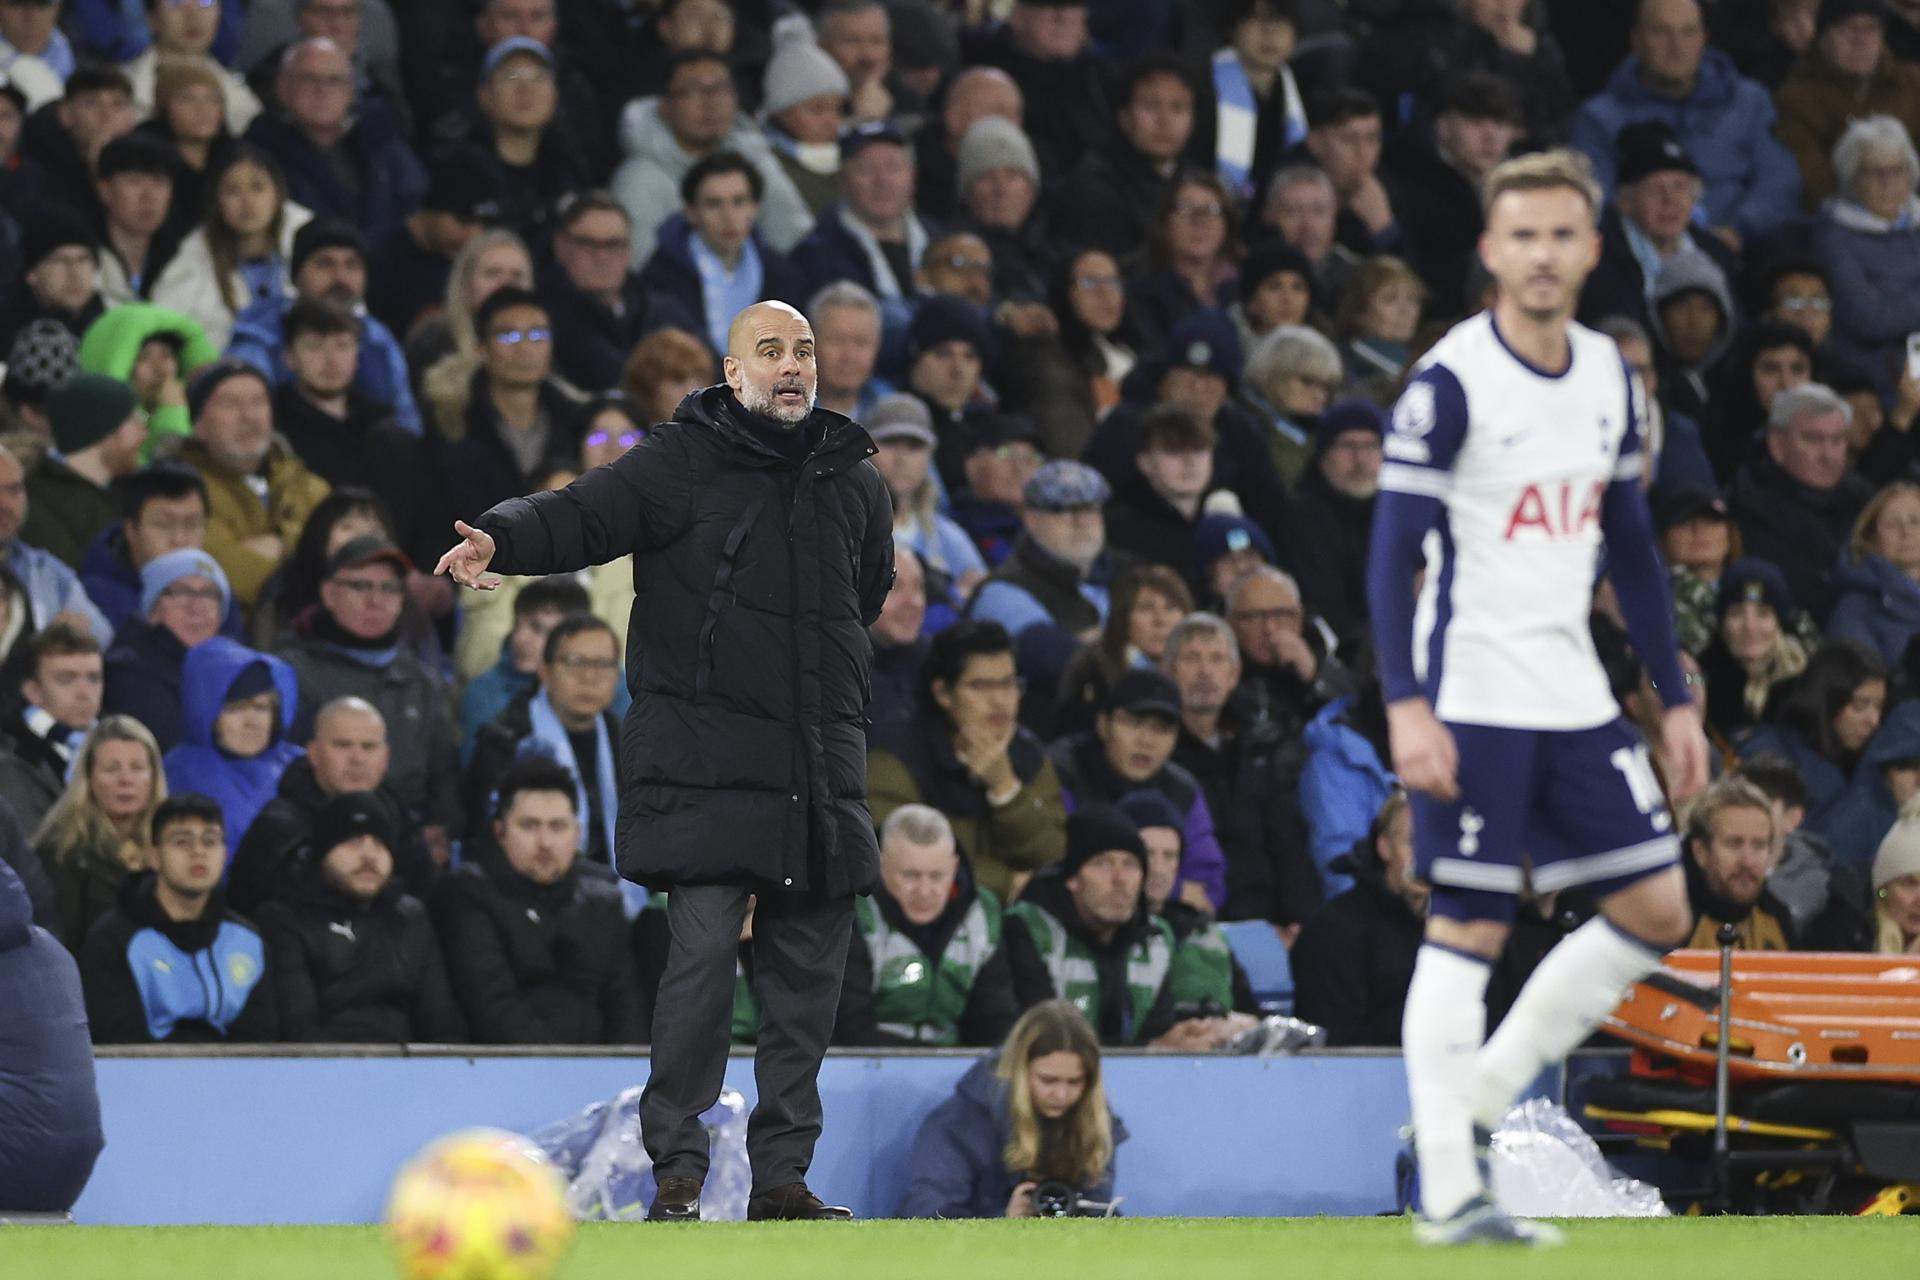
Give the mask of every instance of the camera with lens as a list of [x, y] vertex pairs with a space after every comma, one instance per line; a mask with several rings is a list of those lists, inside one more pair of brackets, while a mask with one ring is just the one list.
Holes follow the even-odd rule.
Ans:
[[1075, 1188], [1062, 1181], [1044, 1181], [1037, 1184], [1031, 1194], [1036, 1216], [1056, 1218], [1077, 1217], [1113, 1217], [1116, 1203], [1093, 1200], [1082, 1196]]

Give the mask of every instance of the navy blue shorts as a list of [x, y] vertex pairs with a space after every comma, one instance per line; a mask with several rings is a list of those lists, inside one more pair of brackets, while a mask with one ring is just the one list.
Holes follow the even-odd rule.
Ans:
[[1417, 873], [1433, 886], [1432, 913], [1460, 920], [1513, 920], [1516, 895], [1528, 888], [1541, 895], [1584, 886], [1600, 897], [1677, 863], [1681, 846], [1642, 738], [1624, 719], [1591, 729], [1572, 731], [1529, 730], [1449, 723], [1458, 750], [1460, 798], [1445, 803], [1417, 791], [1411, 795]]

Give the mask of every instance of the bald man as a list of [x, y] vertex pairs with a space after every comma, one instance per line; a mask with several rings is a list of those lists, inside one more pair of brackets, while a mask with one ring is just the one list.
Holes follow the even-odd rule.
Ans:
[[915, 207], [925, 216], [947, 224], [959, 218], [964, 195], [957, 187], [957, 158], [961, 142], [971, 125], [987, 117], [1000, 117], [1019, 127], [1023, 122], [1024, 100], [1020, 88], [1009, 74], [997, 67], [977, 66], [960, 71], [948, 86], [942, 104], [940, 129], [923, 128], [915, 135], [916, 175]]
[[717, 1100], [727, 1056], [738, 937], [755, 894], [753, 986], [760, 1010], [756, 1063], [758, 1098], [747, 1136], [753, 1179], [749, 1218], [849, 1218], [848, 1210], [823, 1204], [804, 1183], [821, 1125], [817, 1072], [832, 1029], [852, 919], [852, 897], [877, 883], [878, 848], [865, 793], [865, 712], [872, 650], [864, 629], [879, 616], [893, 579], [892, 508], [867, 432], [847, 418], [816, 406], [815, 341], [807, 319], [784, 302], [760, 302], [740, 312], [729, 329], [723, 383], [694, 394], [630, 451], [559, 490], [506, 501], [455, 529], [462, 539], [438, 565], [464, 587], [492, 590], [499, 574], [564, 574], [632, 553], [636, 591], [626, 664], [633, 700], [622, 731], [617, 857], [620, 874], [655, 891], [669, 891], [670, 946], [652, 1026], [651, 1074], [642, 1103], [643, 1136], [660, 1182], [650, 1219], [697, 1220], [709, 1142], [698, 1116]]

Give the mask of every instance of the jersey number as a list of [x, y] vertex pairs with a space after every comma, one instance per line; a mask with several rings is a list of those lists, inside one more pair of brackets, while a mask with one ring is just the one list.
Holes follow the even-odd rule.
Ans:
[[1636, 808], [1643, 814], [1658, 814], [1654, 825], [1663, 831], [1671, 822], [1664, 810], [1664, 797], [1647, 748], [1643, 743], [1615, 750], [1609, 757], [1610, 762], [1622, 775]]

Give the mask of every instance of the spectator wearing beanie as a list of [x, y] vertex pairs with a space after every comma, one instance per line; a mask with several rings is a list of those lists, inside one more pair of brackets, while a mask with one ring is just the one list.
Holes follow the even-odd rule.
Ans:
[[1208, 909], [1172, 895], [1184, 849], [1181, 820], [1163, 794], [1153, 790], [1129, 792], [1115, 807], [1138, 827], [1147, 852], [1147, 868], [1143, 888], [1147, 912], [1171, 925], [1177, 946], [1170, 981], [1176, 1006], [1215, 1017], [1234, 1011], [1255, 1016], [1260, 1010], [1246, 975], [1232, 955], [1229, 944]]
[[1041, 176], [1033, 146], [1016, 121], [990, 115], [971, 124], [959, 145], [956, 180], [962, 226], [982, 238], [993, 258], [993, 293], [1015, 303], [1048, 303], [1052, 282], [1061, 270], [1058, 245], [1048, 231], [1040, 206]]
[[57, 320], [42, 318], [28, 322], [15, 336], [7, 354], [4, 382], [0, 384], [0, 402], [13, 418], [13, 425], [0, 435], [24, 465], [31, 467], [45, 451], [52, 435], [45, 408], [46, 393], [67, 379], [77, 367], [78, 342], [71, 330]]
[[1889, 116], [1901, 122], [1910, 137], [1920, 133], [1920, 66], [1898, 57], [1887, 47], [1886, 28], [1891, 18], [1886, 0], [1822, 0], [1818, 7], [1813, 45], [1774, 95], [1779, 114], [1777, 137], [1793, 154], [1803, 180], [1803, 208], [1814, 210], [1837, 189], [1831, 157], [1835, 146], [1851, 121], [1870, 116]]
[[292, 378], [285, 359], [285, 317], [297, 298], [316, 298], [353, 311], [360, 319], [360, 343], [353, 385], [371, 400], [392, 406], [394, 424], [415, 435], [423, 434], [422, 418], [411, 388], [411, 377], [401, 343], [381, 321], [365, 312], [368, 279], [368, 240], [356, 226], [336, 219], [314, 219], [295, 232], [289, 264], [293, 294], [263, 298], [245, 308], [236, 319], [228, 354], [254, 365], [277, 387]]
[[1277, 562], [1275, 547], [1265, 531], [1255, 522], [1243, 516], [1219, 514], [1204, 516], [1194, 529], [1194, 556], [1196, 579], [1203, 587], [1200, 599], [1209, 611], [1223, 613], [1226, 600], [1241, 577], [1262, 566], [1273, 567]]
[[1174, 974], [1177, 947], [1172, 926], [1148, 912], [1144, 890], [1147, 850], [1133, 821], [1109, 805], [1094, 805], [1068, 818], [1066, 853], [1055, 872], [1037, 878], [1009, 912], [1005, 941], [1017, 998], [1024, 1008], [1055, 997], [1072, 1002], [1096, 1029], [1103, 1045], [1150, 1045], [1199, 1010], [1176, 1010]]
[[1920, 954], [1920, 833], [1916, 833], [1914, 821], [1910, 819], [1897, 824], [1880, 846], [1873, 861], [1871, 883], [1874, 895], [1874, 951], [1883, 954]]
[[1281, 241], [1269, 240], [1254, 248], [1240, 267], [1237, 300], [1226, 309], [1235, 324], [1243, 351], [1251, 351], [1262, 338], [1283, 326], [1308, 324], [1320, 310], [1312, 269], [1305, 256]]
[[947, 224], [953, 222], [965, 204], [966, 187], [957, 178], [958, 157], [965, 137], [975, 124], [987, 119], [999, 119], [1019, 127], [1024, 116], [1024, 99], [1019, 87], [1006, 72], [996, 67], [973, 65], [956, 73], [935, 100], [937, 111], [914, 136], [918, 203], [927, 215]]
[[456, 1043], [466, 1039], [466, 1024], [454, 999], [437, 936], [422, 901], [406, 893], [394, 873], [395, 832], [385, 803], [372, 792], [349, 792], [329, 800], [318, 812], [295, 879], [284, 898], [265, 904], [257, 917], [268, 948], [268, 969], [280, 1011], [282, 1037], [289, 1041], [344, 1043]]
[[92, 540], [117, 519], [117, 506], [109, 489], [113, 481], [138, 469], [147, 431], [131, 388], [117, 380], [90, 373], [77, 373], [47, 393], [45, 404], [55, 450], [40, 458], [26, 477], [28, 511], [18, 537], [49, 552], [77, 571]]
[[52, 319], [67, 328], [78, 342], [90, 324], [102, 314], [106, 306], [99, 289], [99, 238], [78, 213], [61, 205], [49, 204], [32, 211], [26, 218], [18, 247], [19, 279], [9, 287], [0, 303], [0, 349], [10, 349], [21, 330], [36, 319]]
[[1344, 652], [1358, 651], [1367, 635], [1366, 567], [1386, 422], [1385, 412], [1367, 401], [1352, 400], [1333, 405], [1315, 426], [1312, 458], [1293, 489], [1287, 545], [1301, 592], [1341, 640]]
[[216, 635], [233, 601], [227, 578], [214, 558], [198, 548], [183, 548], [155, 557], [142, 568], [139, 614], [122, 625], [105, 660], [104, 714], [123, 714], [137, 719], [151, 731], [163, 753], [171, 749], [181, 738], [182, 672], [188, 652]]
[[1757, 557], [1743, 557], [1730, 563], [1719, 581], [1715, 634], [1698, 658], [1707, 686], [1707, 725], [1736, 746], [1749, 731], [1766, 719], [1776, 703], [1776, 690], [1799, 675], [1807, 665], [1807, 647], [1796, 634], [1801, 616], [1785, 577], [1773, 563]]
[[[985, 65], [1005, 70], [1017, 84], [1025, 100], [1025, 119], [1032, 122], [1032, 138], [1046, 174], [1065, 175], [1087, 155], [1106, 146], [1116, 135], [1115, 108], [1131, 95], [1113, 91], [1111, 63], [1094, 50], [1087, 24], [1088, 0], [1017, 0], [1009, 21], [969, 31], [962, 58], [968, 65]], [[1070, 11], [1054, 21], [1048, 11]], [[1078, 11], [1079, 21], [1074, 23], [1072, 11]]]
[[846, 124], [850, 84], [842, 67], [820, 47], [806, 18], [793, 14], [774, 23], [774, 52], [765, 69], [760, 117], [763, 129], [781, 169], [816, 219], [841, 196], [839, 137]]
[[286, 738], [298, 711], [298, 690], [292, 669], [281, 659], [257, 652], [227, 637], [216, 636], [188, 651], [181, 675], [181, 741], [164, 755], [169, 790], [176, 794], [198, 792], [218, 802], [225, 820], [226, 857], [229, 863], [247, 827], [276, 793], [282, 772], [304, 752]]
[[963, 487], [963, 462], [973, 421], [991, 410], [995, 400], [985, 381], [985, 370], [992, 353], [992, 331], [980, 308], [962, 299], [938, 294], [921, 301], [907, 332], [907, 390], [926, 406], [938, 444], [934, 459], [944, 485], [949, 492]]

